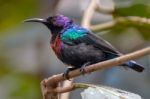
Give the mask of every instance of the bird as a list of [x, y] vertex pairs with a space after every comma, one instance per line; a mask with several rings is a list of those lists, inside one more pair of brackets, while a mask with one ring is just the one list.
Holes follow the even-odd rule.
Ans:
[[[68, 73], [73, 70], [78, 69], [80, 69], [83, 73], [85, 67], [89, 65], [94, 64], [100, 62], [118, 57], [124, 55], [115, 48], [107, 41], [100, 37], [96, 35], [91, 31], [75, 23], [73, 20], [66, 16], [62, 15], [53, 15], [55, 16], [50, 16], [44, 19], [38, 18], [34, 18], [25, 20], [25, 22], [36, 22], [44, 24], [50, 31], [52, 35], [50, 42], [50, 45], [53, 50], [58, 58], [59, 59], [65, 64], [72, 67], [71, 68], [69, 67], [68, 68], [64, 74], [64, 76], [67, 80], [68, 76]], [[134, 70], [138, 72], [142, 72], [144, 69], [144, 67], [136, 62], [132, 60], [119, 65], [121, 66], [126, 67], [127, 67]]]

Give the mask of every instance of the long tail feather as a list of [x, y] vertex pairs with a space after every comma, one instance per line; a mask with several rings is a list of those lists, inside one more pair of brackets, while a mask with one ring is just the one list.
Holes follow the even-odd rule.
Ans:
[[144, 69], [144, 67], [143, 66], [139, 64], [134, 61], [130, 61], [124, 64], [124, 66], [126, 66], [138, 72], [142, 72]]

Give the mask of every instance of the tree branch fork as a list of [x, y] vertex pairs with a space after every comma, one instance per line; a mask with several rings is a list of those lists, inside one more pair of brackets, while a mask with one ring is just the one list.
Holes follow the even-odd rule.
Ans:
[[[115, 65], [119, 65], [127, 61], [136, 59], [146, 55], [149, 55], [150, 53], [150, 47], [148, 47], [143, 49], [142, 49], [138, 51], [124, 55], [121, 56], [113, 59], [108, 60], [94, 64], [88, 66], [84, 68], [85, 72], [85, 74], [90, 73], [95, 71], [100, 70], [107, 68], [117, 66]], [[69, 86], [63, 88], [59, 87], [58, 88], [59, 83], [67, 79], [64, 79], [63, 74], [56, 74], [58, 75], [54, 75], [46, 79], [45, 79], [41, 82], [41, 86], [43, 95], [43, 99], [55, 99], [51, 97], [53, 97], [53, 95], [58, 96], [59, 93], [62, 93], [71, 91], [75, 89], [76, 88], [75, 84], [73, 84]], [[79, 71], [81, 70], [79, 69], [72, 71], [68, 73], [69, 78], [74, 78], [83, 74]], [[52, 98], [45, 98], [49, 96], [48, 95]]]

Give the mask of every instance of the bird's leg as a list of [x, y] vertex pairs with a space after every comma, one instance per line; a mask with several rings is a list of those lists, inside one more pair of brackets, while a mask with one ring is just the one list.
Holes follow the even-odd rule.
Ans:
[[68, 73], [69, 75], [69, 72], [74, 70], [78, 68], [72, 67], [68, 67], [66, 71], [64, 72], [63, 77], [68, 80], [69, 80]]
[[90, 62], [87, 62], [81, 66], [80, 71], [84, 76], [85, 72], [84, 68], [89, 65], [90, 65]]

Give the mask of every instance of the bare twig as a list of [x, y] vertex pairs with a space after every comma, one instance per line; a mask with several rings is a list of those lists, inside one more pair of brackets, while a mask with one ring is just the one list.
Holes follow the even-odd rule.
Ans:
[[86, 11], [84, 12], [82, 20], [82, 23], [81, 23], [83, 27], [88, 28], [90, 28], [91, 24], [91, 22], [93, 15], [95, 11], [98, 11], [102, 13], [107, 13], [108, 14], [113, 13], [114, 9], [108, 9], [101, 7], [100, 2], [99, 0], [90, 0], [92, 1], [88, 4], [90, 5], [88, 6]]
[[141, 25], [139, 26], [144, 25], [149, 25], [150, 27], [150, 19], [148, 18], [144, 18], [135, 16], [131, 16], [129, 17], [119, 17], [109, 22], [108, 22], [101, 24], [95, 25], [91, 25], [90, 28], [91, 30], [96, 32], [97, 31], [107, 30], [110, 29], [119, 24], [124, 24], [125, 26], [125, 24], [129, 25], [127, 24], [136, 25]]
[[89, 28], [90, 27], [90, 23], [93, 15], [95, 11], [97, 4], [97, 0], [91, 0], [91, 2], [90, 2], [88, 7], [86, 8], [88, 9], [84, 12], [81, 25], [86, 28]]
[[117, 21], [113, 21], [115, 20], [108, 22], [102, 24], [92, 25], [90, 27], [91, 30], [95, 32], [109, 29], [116, 25], [117, 23]]
[[[62, 88], [59, 89], [62, 89], [66, 87], [67, 89], [67, 87], [72, 85], [74, 80], [75, 79], [70, 79], [72, 80], [65, 80], [63, 83], [63, 84]], [[60, 94], [60, 99], [69, 99], [70, 94], [69, 90], [68, 92]]]
[[[130, 60], [136, 59], [145, 55], [146, 55], [150, 54], [150, 47], [147, 47], [147, 48], [125, 55], [121, 56], [120, 57], [105, 61], [91, 65], [90, 65], [86, 67], [85, 68], [85, 73], [90, 73], [95, 71], [98, 70], [104, 69], [109, 67], [113, 67], [115, 66], [123, 63]], [[45, 96], [50, 95], [50, 98], [43, 98], [46, 99], [54, 99], [52, 98], [55, 94], [60, 93], [67, 92], [72, 90], [75, 88], [72, 85], [64, 88], [60, 88], [56, 86], [58, 83], [65, 80], [63, 76], [61, 75], [63, 74], [57, 74], [59, 75], [55, 75], [46, 79], [42, 81], [42, 85], [45, 91], [44, 90], [44, 94], [47, 95]], [[72, 78], [82, 75], [79, 69], [69, 72], [69, 78]]]
[[[73, 91], [73, 90], [81, 88], [85, 88], [90, 87], [90, 84], [78, 83], [74, 83], [69, 86], [63, 88], [57, 87], [55, 90], [56, 92], [61, 93]], [[65, 98], [64, 97], [64, 99], [65, 99]]]

